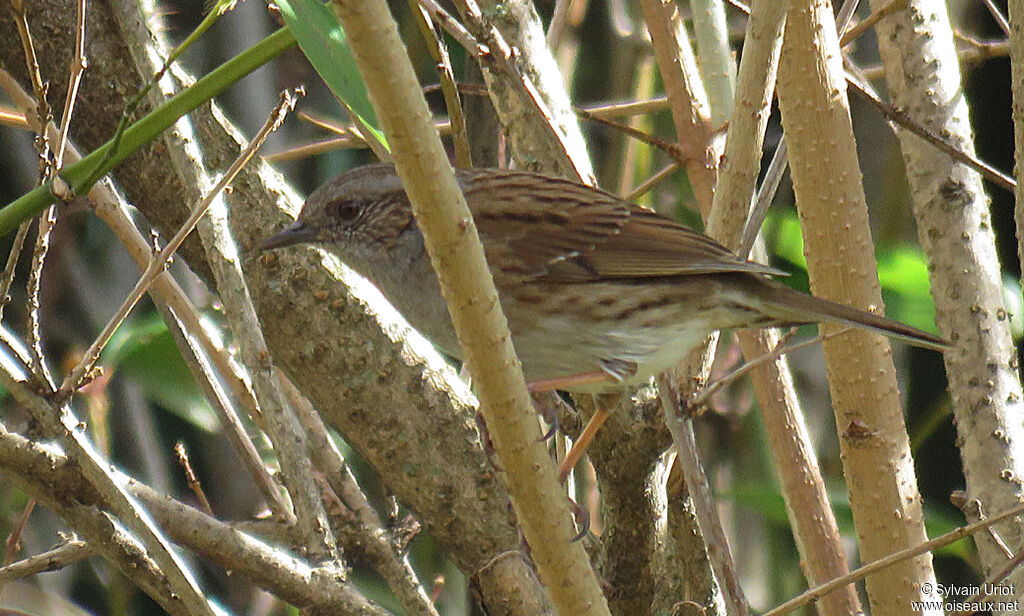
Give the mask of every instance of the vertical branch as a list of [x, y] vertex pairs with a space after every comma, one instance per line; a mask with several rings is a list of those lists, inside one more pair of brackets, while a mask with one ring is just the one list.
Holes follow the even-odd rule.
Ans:
[[[709, 105], [690, 42], [676, 4], [659, 0], [642, 0], [641, 5], [672, 113], [679, 146], [683, 151], [685, 167], [700, 211], [706, 217], [712, 206], [719, 154], [712, 142]], [[695, 444], [695, 438], [692, 418], [680, 412], [670, 379], [659, 378], [658, 382], [667, 427], [679, 452], [677, 459], [687, 485], [701, 532], [708, 543], [708, 559], [723, 593], [727, 614], [747, 614], [749, 606], [739, 583], [734, 563]], [[678, 372], [692, 377], [691, 383], [702, 383], [709, 373], [718, 339], [717, 335], [712, 335], [675, 368]]]
[[720, 0], [690, 0], [693, 17], [693, 26], [700, 62], [699, 66], [703, 83], [708, 92], [709, 100], [711, 104], [710, 117], [713, 129], [718, 130], [733, 116], [733, 95], [735, 90], [737, 74], [736, 63], [732, 56], [729, 41], [729, 31], [726, 19], [724, 3]]
[[0, 322], [3, 318], [3, 313], [6, 306], [11, 300], [9, 293], [15, 277], [17, 265], [26, 238], [31, 226], [31, 219], [19, 225], [19, 226], [12, 240], [12, 245], [3, 271], [0, 275]]
[[1008, 4], [1010, 31], [1010, 53], [1012, 92], [1013, 96], [1012, 115], [1015, 139], [1014, 174], [1016, 180], [1015, 201], [1015, 218], [1018, 260], [1024, 265], [1024, 0], [1010, 0]]
[[343, 23], [359, 68], [392, 147], [392, 152], [446, 300], [461, 345], [476, 386], [489, 432], [504, 471], [514, 506], [537, 568], [558, 612], [565, 615], [608, 614], [608, 608], [582, 544], [571, 541], [574, 531], [567, 503], [540, 434], [507, 327], [473, 222], [430, 118], [430, 114], [385, 1], [334, 0], [332, 7]]
[[[57, 204], [48, 207], [39, 218], [36, 242], [27, 283], [27, 300], [28, 304], [27, 327], [32, 355], [33, 369], [37, 377], [49, 381], [53, 381], [44, 360], [41, 339], [41, 321], [39, 297], [41, 290], [43, 272], [50, 245], [52, 233], [57, 221]], [[49, 166], [46, 177], [61, 167], [67, 143], [69, 129], [81, 79], [87, 65], [85, 54], [85, 32], [86, 4], [85, 0], [79, 0], [76, 30], [75, 57], [71, 66], [68, 90], [61, 122], [61, 128], [55, 160], [46, 162]], [[48, 112], [46, 118], [40, 116], [39, 138], [47, 144], [46, 127], [50, 118]]]
[[[336, 560], [335, 542], [308, 454], [305, 435], [273, 372], [269, 354], [241, 269], [241, 260], [238, 249], [228, 229], [226, 208], [223, 199], [212, 202], [208, 213], [198, 221], [197, 227], [203, 241], [230, 327], [242, 362], [248, 369], [252, 378], [254, 392], [259, 403], [266, 432], [272, 442], [283, 472], [283, 482], [291, 498], [295, 517], [297, 534], [310, 558], [327, 566]], [[285, 93], [264, 129], [254, 137], [253, 143], [244, 150], [242, 156], [261, 144], [269, 130], [276, 129], [298, 99], [290, 93]]]
[[48, 206], [43, 214], [39, 217], [36, 242], [33, 252], [27, 285], [27, 328], [32, 360], [33, 375], [47, 382], [52, 382], [52, 377], [45, 363], [41, 340], [40, 293], [44, 266], [49, 250], [52, 231], [57, 221], [57, 204]]
[[[1024, 409], [1024, 396], [1016, 365], [1016, 354], [1003, 299], [1001, 273], [989, 213], [989, 201], [978, 172], [944, 154], [920, 138], [901, 130], [899, 134], [920, 241], [927, 255], [938, 324], [943, 335], [953, 342], [956, 350], [943, 354], [969, 498], [982, 502], [988, 511], [1002, 511], [1024, 499], [1021, 483], [1006, 480], [1007, 472], [1016, 477], [1024, 475], [1024, 430], [1019, 419]], [[879, 44], [892, 103], [917, 123], [970, 154], [975, 153], [970, 118], [961, 82], [952, 28], [944, 4], [909, 0], [903, 9], [878, 24]], [[1005, 557], [992, 541], [977, 537], [978, 552], [986, 577], [1004, 566]], [[1024, 544], [1024, 532], [1018, 523], [998, 526], [999, 534], [1015, 552]], [[1015, 110], [1019, 115], [1022, 66], [1013, 62]], [[1024, 577], [1019, 570], [1012, 578], [1016, 598], [1024, 600]], [[1020, 30], [1020, 2], [1011, 2], [1017, 34]], [[1014, 120], [1019, 132], [1021, 117]], [[871, 2], [876, 11], [883, 4]], [[1017, 217], [1021, 216], [1019, 199]]]
[[64, 154], [67, 146], [71, 121], [83, 74], [88, 65], [85, 53], [86, 0], [78, 0], [78, 7], [76, 29], [75, 56], [71, 64], [68, 90], [61, 119], [61, 127], [57, 147], [54, 167], [60, 169], [63, 163]]
[[[777, 473], [781, 481], [791, 526], [801, 558], [800, 563], [810, 587], [849, 572], [838, 528], [805, 422], [787, 360], [780, 357], [751, 373]], [[736, 108], [729, 125], [720, 175], [706, 229], [708, 233], [734, 250], [738, 248], [760, 168], [763, 143], [772, 101], [785, 21], [786, 4], [773, 0], [753, 0], [739, 72]], [[818, 607], [824, 615], [859, 614], [861, 607], [854, 587], [847, 586], [822, 598]], [[776, 329], [757, 332], [744, 331], [737, 333], [745, 356], [749, 359], [767, 354], [780, 343]], [[765, 260], [764, 247], [758, 247], [754, 260]]]
[[676, 3], [659, 0], [642, 0], [640, 4], [650, 33], [656, 58], [669, 101], [679, 145], [683, 152], [686, 171], [700, 210], [705, 216], [712, 204], [719, 155], [711, 146], [712, 130], [707, 96], [700, 78], [692, 48]]
[[[712, 139], [709, 102], [698, 71], [692, 48], [676, 4], [659, 0], [643, 0], [641, 4], [674, 120], [679, 146], [683, 150], [685, 167], [700, 211], [707, 218], [712, 206], [721, 145]], [[728, 614], [746, 614], [750, 609], [739, 582], [733, 558], [697, 451], [692, 419], [680, 410], [670, 379], [660, 377], [658, 382], [666, 422], [678, 451], [677, 461], [681, 468], [701, 531], [708, 543], [708, 558], [721, 588]], [[709, 373], [718, 340], [717, 335], [712, 335], [675, 369], [680, 373], [693, 376], [691, 383], [701, 383]], [[720, 88], [714, 93], [731, 102], [731, 93], [724, 93]], [[731, 105], [722, 101], [721, 106]]]
[[473, 165], [461, 99], [457, 87], [448, 51], [440, 34], [435, 28], [426, 9], [420, 6], [416, 0], [410, 0], [411, 13], [421, 31], [425, 43], [439, 73], [441, 89], [450, 120], [451, 132], [457, 166], [470, 169]]
[[[35, 143], [39, 154], [39, 179], [44, 182], [53, 171], [50, 146], [45, 127], [51, 119], [52, 115], [47, 99], [47, 85], [43, 80], [26, 14], [22, 0], [13, 0], [11, 4], [21, 41], [27, 66], [35, 97], [36, 129]], [[32, 264], [27, 285], [27, 325], [33, 373], [36, 377], [48, 382], [52, 380], [44, 363], [39, 328], [39, 289], [43, 263], [49, 247], [49, 235], [55, 220], [56, 208], [50, 205], [39, 219], [36, 246], [33, 253]], [[16, 240], [8, 261], [8, 267], [12, 281], [17, 258], [27, 233], [27, 222], [21, 225], [25, 230], [25, 234], [19, 230], [20, 241]]]
[[[792, 0], [788, 14], [778, 82], [783, 124], [789, 144], [793, 184], [801, 217], [811, 286], [816, 295], [866, 310], [882, 304], [847, 98], [845, 80], [832, 8], [826, 0]], [[823, 345], [848, 488], [863, 560], [872, 560], [926, 540], [921, 507], [889, 344], [885, 338], [863, 332], [850, 332], [825, 341]], [[872, 576], [866, 581], [872, 608], [882, 613], [905, 613], [911, 601], [932, 598], [921, 589], [935, 587], [930, 555], [903, 564], [884, 577]], [[835, 331], [834, 327], [822, 326], [822, 332]]]
[[677, 448], [678, 463], [683, 473], [701, 532], [707, 544], [708, 557], [725, 601], [725, 614], [736, 616], [745, 616], [750, 613], [750, 608], [742, 589], [725, 534], [717, 513], [717, 507], [710, 490], [710, 484], [701, 462], [691, 418], [686, 415], [680, 406], [678, 393], [671, 380], [661, 374], [658, 378], [658, 389], [665, 412], [666, 422]]
[[405, 610], [412, 616], [438, 616], [438, 612], [430, 600], [405, 554], [399, 553], [393, 542], [394, 536], [386, 530], [383, 523], [357, 482], [341, 453], [330, 436], [319, 414], [283, 374], [275, 370], [275, 376], [279, 381], [307, 436], [311, 456], [332, 490], [354, 514], [359, 523], [366, 556], [375, 570], [382, 576]]
[[483, 9], [501, 9], [490, 11], [501, 19], [492, 22], [475, 0], [457, 0], [456, 5], [468, 29], [484, 47], [476, 56], [481, 65], [492, 101], [504, 127], [508, 130], [516, 159], [526, 168], [546, 169], [590, 184], [594, 183], [592, 166], [580, 128], [570, 105], [564, 82], [545, 40], [541, 25], [532, 4], [525, 0], [511, 0], [499, 3], [492, 0], [484, 3]]

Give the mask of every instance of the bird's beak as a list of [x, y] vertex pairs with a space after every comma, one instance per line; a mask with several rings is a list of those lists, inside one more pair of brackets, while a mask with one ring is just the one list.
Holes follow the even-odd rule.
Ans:
[[302, 222], [296, 221], [286, 227], [278, 233], [265, 239], [260, 246], [260, 250], [262, 251], [304, 243], [312, 242], [317, 239], [317, 234], [315, 229], [304, 226]]

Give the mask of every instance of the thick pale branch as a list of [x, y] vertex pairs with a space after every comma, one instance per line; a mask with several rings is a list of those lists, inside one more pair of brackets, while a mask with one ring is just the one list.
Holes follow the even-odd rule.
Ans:
[[[1024, 430], [1019, 419], [1024, 409], [1015, 347], [1003, 297], [1003, 284], [989, 212], [990, 204], [979, 173], [908, 132], [899, 132], [919, 237], [928, 259], [939, 330], [956, 346], [944, 356], [968, 495], [990, 511], [1002, 511], [1024, 499], [1021, 483], [1006, 478], [1024, 475]], [[903, 9], [878, 24], [880, 49], [892, 102], [918, 124], [973, 156], [974, 144], [969, 111], [962, 87], [950, 19], [944, 4], [918, 0], [909, 0]], [[978, 538], [978, 554], [987, 576], [1003, 567], [1006, 558], [992, 541]], [[1024, 533], [1019, 523], [996, 527], [1013, 552], [1024, 546]], [[1010, 580], [1017, 599], [1024, 600], [1024, 575], [1018, 570]], [[1020, 97], [1021, 84], [1014, 81], [1015, 99]], [[1020, 67], [1013, 65], [1016, 77], [1021, 77]], [[1019, 131], [1021, 117], [1014, 118]], [[882, 3], [871, 2], [877, 10]]]
[[[789, 6], [777, 88], [788, 143], [792, 178], [801, 217], [811, 286], [816, 295], [863, 309], [882, 306], [865, 201], [847, 99], [836, 26], [829, 2], [821, 0], [793, 0]], [[875, 560], [897, 549], [918, 544], [926, 539], [915, 475], [888, 341], [872, 334], [851, 332], [825, 341], [823, 345], [846, 476], [863, 559]], [[922, 588], [933, 588], [935, 580], [928, 555], [900, 565], [888, 575], [868, 577], [867, 586], [873, 609], [888, 613], [905, 613], [911, 601], [934, 598]], [[836, 328], [823, 326], [826, 333]]]
[[582, 544], [572, 541], [575, 532], [569, 510], [541, 436], [506, 324], [472, 219], [430, 118], [430, 113], [385, 2], [336, 0], [331, 4], [345, 27], [348, 39], [391, 147], [396, 167], [408, 194], [431, 261], [436, 270], [465, 357], [481, 399], [481, 408], [505, 475], [514, 506], [535, 563], [557, 610], [563, 615], [608, 614], [608, 609]]

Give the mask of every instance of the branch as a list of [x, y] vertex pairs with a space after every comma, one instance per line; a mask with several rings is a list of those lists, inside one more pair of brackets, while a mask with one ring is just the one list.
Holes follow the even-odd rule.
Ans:
[[433, 265], [481, 401], [481, 409], [505, 474], [513, 504], [541, 577], [558, 612], [567, 615], [608, 614], [608, 609], [583, 546], [571, 540], [575, 532], [567, 503], [546, 450], [504, 318], [475, 228], [438, 136], [430, 121], [430, 113], [385, 2], [336, 0], [331, 4], [342, 23], [386, 135]]
[[[338, 577], [332, 569], [314, 567], [251, 535], [157, 492], [148, 486], [120, 473], [116, 473], [117, 480], [128, 486], [132, 496], [144, 504], [155, 520], [172, 539], [226, 569], [241, 575], [296, 606], [333, 610], [338, 613], [366, 616], [389, 616], [388, 612], [372, 604], [351, 585]], [[84, 537], [91, 548], [102, 553], [120, 567], [126, 576], [154, 597], [153, 587], [166, 585], [166, 581], [138, 551], [136, 541], [119, 537], [118, 525], [112, 524], [110, 518], [90, 504], [96, 502], [98, 495], [68, 458], [44, 446], [9, 431], [0, 423], [0, 466], [20, 483], [23, 488], [64, 519]], [[111, 553], [111, 538], [123, 542], [123, 554]], [[167, 610], [174, 614], [194, 614], [194, 612]]]
[[[811, 285], [815, 295], [867, 310], [882, 304], [849, 108], [837, 32], [830, 3], [822, 0], [797, 1], [790, 4], [777, 85], [784, 130], [788, 141], [791, 175], [801, 217]], [[852, 332], [822, 342], [846, 477], [863, 559], [873, 560], [926, 540], [923, 517], [889, 342], [866, 332]], [[933, 595], [922, 591], [935, 583], [929, 556], [902, 565], [883, 578], [874, 575], [866, 581], [873, 611], [905, 612], [911, 601], [931, 599]], [[820, 326], [823, 333], [834, 331], [836, 326]]]
[[[1010, 329], [995, 238], [990, 221], [990, 204], [978, 171], [938, 151], [908, 131], [898, 131], [920, 243], [927, 254], [938, 328], [956, 347], [943, 354], [969, 499], [997, 511], [1012, 507], [1024, 497], [1022, 486], [1005, 478], [1024, 474], [1024, 459], [1020, 449], [1024, 441], [1024, 428], [1019, 420], [1024, 406], [1016, 349]], [[970, 154], [975, 153], [969, 111], [963, 92], [951, 24], [944, 4], [917, 0], [908, 0], [905, 9], [878, 24], [879, 44], [891, 100], [919, 125]], [[978, 555], [986, 577], [1003, 566], [1006, 558], [991, 540], [977, 539]], [[1019, 524], [1006, 524], [997, 529], [1014, 553], [1024, 547], [1024, 531]], [[1024, 600], [1024, 576], [1018, 571], [1011, 579], [1017, 600]]]

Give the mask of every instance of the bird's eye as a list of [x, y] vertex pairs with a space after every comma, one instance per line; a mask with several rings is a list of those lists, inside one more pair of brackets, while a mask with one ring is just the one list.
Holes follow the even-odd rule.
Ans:
[[361, 208], [359, 203], [351, 201], [341, 201], [336, 204], [335, 209], [335, 215], [337, 219], [343, 222], [350, 222], [357, 218], [360, 212]]

